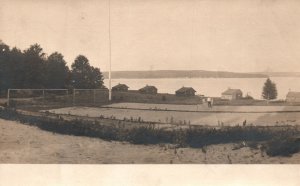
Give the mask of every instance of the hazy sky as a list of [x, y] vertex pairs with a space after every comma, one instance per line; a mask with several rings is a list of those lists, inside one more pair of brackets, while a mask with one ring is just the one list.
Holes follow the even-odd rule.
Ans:
[[[275, 71], [300, 71], [300, 1], [283, 0], [159, 0], [111, 0], [112, 70], [137, 70], [182, 69], [186, 70], [193, 69], [239, 71], [243, 72], [252, 71], [264, 71], [268, 69]], [[108, 0], [0, 0], [0, 39], [8, 45], [24, 49], [34, 43], [39, 43], [47, 54], [57, 51], [63, 54], [69, 65], [73, 62], [75, 57], [79, 54], [86, 55], [92, 65], [99, 67], [104, 71], [108, 70], [109, 63], [108, 58]]]

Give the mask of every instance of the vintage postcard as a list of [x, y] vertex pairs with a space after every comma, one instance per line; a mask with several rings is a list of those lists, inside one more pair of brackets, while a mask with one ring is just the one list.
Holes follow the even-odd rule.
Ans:
[[[40, 0], [0, 0], [0, 164], [21, 164], [74, 165], [131, 164], [147, 164], [155, 170], [159, 165], [186, 164], [188, 170], [190, 165], [212, 166], [218, 164], [252, 166], [248, 164], [267, 164], [272, 165], [300, 163], [300, 21], [300, 2], [293, 0], [282, 1], [270, 0], [163, 0], [64, 0], [60, 1]], [[291, 170], [299, 170], [296, 166]]]

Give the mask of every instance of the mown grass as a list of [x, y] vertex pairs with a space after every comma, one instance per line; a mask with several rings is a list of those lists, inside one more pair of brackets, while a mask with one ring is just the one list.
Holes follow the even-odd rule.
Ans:
[[116, 124], [107, 125], [105, 120], [85, 120], [79, 119], [69, 120], [65, 120], [58, 116], [57, 118], [53, 118], [45, 116], [37, 116], [25, 115], [17, 112], [13, 109], [3, 108], [5, 109], [0, 109], [0, 118], [18, 121], [24, 124], [36, 126], [41, 129], [57, 133], [70, 135], [94, 137], [106, 140], [127, 141], [134, 144], [153, 144], [166, 143], [175, 144], [181, 147], [185, 147], [202, 148], [209, 145], [231, 143], [239, 143], [245, 141], [250, 143], [263, 142], [264, 144], [264, 148], [269, 156], [287, 156], [300, 151], [300, 140], [287, 140], [291, 137], [300, 135], [299, 127], [295, 126], [273, 127], [243, 126], [223, 127], [219, 128], [197, 127], [193, 126], [188, 128], [184, 128], [169, 130], [163, 129], [151, 124], [136, 125], [133, 127], [128, 127], [125, 125], [118, 125], [116, 119]]

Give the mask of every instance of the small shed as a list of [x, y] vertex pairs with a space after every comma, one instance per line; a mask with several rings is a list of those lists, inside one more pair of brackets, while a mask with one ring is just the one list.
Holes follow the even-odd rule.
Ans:
[[128, 91], [128, 87], [129, 88], [126, 84], [120, 84], [119, 82], [119, 84], [113, 87], [112, 88], [113, 91], [124, 91], [122, 92]]
[[179, 89], [175, 92], [176, 96], [195, 96], [196, 91], [191, 87], [183, 87]]
[[286, 96], [286, 101], [290, 103], [299, 103], [300, 101], [300, 92], [291, 92], [290, 90]]
[[140, 93], [147, 94], [157, 94], [157, 90], [158, 90], [155, 86], [151, 86], [147, 85], [146, 86], [140, 89], [139, 90]]
[[243, 94], [241, 90], [239, 89], [234, 89], [228, 88], [227, 90], [222, 93], [221, 97], [222, 99], [231, 100], [241, 99]]

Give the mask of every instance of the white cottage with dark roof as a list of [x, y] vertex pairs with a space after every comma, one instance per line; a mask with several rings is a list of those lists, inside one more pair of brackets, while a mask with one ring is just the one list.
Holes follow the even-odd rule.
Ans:
[[129, 88], [126, 84], [119, 84], [121, 83], [117, 84], [116, 86], [112, 87], [112, 90], [115, 91], [128, 91], [128, 87]]
[[290, 93], [289, 91], [286, 97], [286, 101], [290, 103], [300, 103], [300, 92], [294, 92], [290, 91]]
[[195, 92], [197, 92], [191, 87], [183, 87], [179, 89], [175, 92], [176, 96], [195, 96]]
[[241, 99], [243, 95], [242, 91], [239, 89], [229, 89], [231, 88], [228, 89], [222, 93], [221, 97], [222, 99], [231, 100]]

